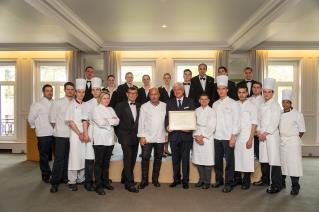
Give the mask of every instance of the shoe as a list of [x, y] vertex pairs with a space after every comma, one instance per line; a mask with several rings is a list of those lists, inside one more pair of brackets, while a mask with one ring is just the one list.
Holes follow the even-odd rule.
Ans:
[[67, 179], [63, 179], [62, 178], [61, 183], [68, 184], [69, 180], [66, 178]]
[[266, 192], [271, 194], [280, 192], [280, 189], [276, 187], [272, 186], [268, 186], [270, 187], [266, 190]]
[[232, 190], [232, 186], [224, 186], [224, 189], [223, 187], [222, 192], [227, 193], [231, 192]]
[[160, 187], [160, 183], [157, 181], [153, 181], [152, 183], [154, 186], [155, 187]]
[[189, 189], [189, 184], [187, 183], [183, 183], [183, 189]]
[[270, 185], [266, 183], [261, 180], [260, 181], [254, 182], [253, 185], [256, 186], [268, 186]]
[[52, 193], [56, 193], [58, 190], [58, 185], [52, 185], [50, 189], [51, 194]]
[[202, 187], [202, 189], [209, 189], [210, 187], [210, 185], [208, 184], [203, 184]]
[[242, 182], [240, 181], [234, 181], [231, 186], [234, 187], [236, 187], [238, 185], [242, 185]]
[[198, 188], [203, 186], [205, 184], [203, 182], [199, 182], [195, 184], [195, 188], [196, 186]]
[[164, 153], [162, 156], [163, 158], [167, 158], [168, 156]]
[[138, 193], [139, 192], [138, 188], [137, 190], [135, 186], [129, 186], [131, 187], [127, 187], [126, 190], [128, 190], [130, 192], [134, 193]]
[[242, 190], [248, 190], [250, 188], [250, 184], [244, 185], [244, 183], [241, 187]]
[[105, 183], [104, 185], [103, 183], [103, 188], [106, 188], [108, 190], [114, 190], [114, 188], [111, 184], [107, 183]]
[[96, 191], [97, 194], [100, 195], [105, 195], [106, 194], [103, 188], [97, 188]]
[[108, 178], [107, 183], [111, 184], [113, 182], [110, 178], [109, 180]]
[[138, 185], [138, 189], [144, 189], [147, 185], [148, 187], [148, 183], [144, 181], [143, 183], [143, 181]]
[[182, 183], [178, 182], [175, 182], [175, 181], [168, 186], [172, 188], [175, 187], [180, 184]]
[[69, 190], [73, 191], [77, 191], [78, 189], [77, 185], [75, 184], [69, 184]]
[[96, 190], [94, 186], [92, 185], [94, 184], [88, 183], [90, 184], [85, 184], [84, 187], [87, 191], [92, 192], [90, 191], [95, 191]]
[[125, 179], [121, 179], [121, 184], [125, 184]]
[[217, 188], [223, 185], [223, 183], [221, 182], [217, 182], [213, 184], [212, 185], [213, 188]]
[[293, 195], [294, 196], [299, 194], [299, 190], [297, 189], [292, 189], [290, 193], [290, 195]]
[[171, 156], [173, 155], [169, 152], [168, 152], [163, 153], [167, 156]]

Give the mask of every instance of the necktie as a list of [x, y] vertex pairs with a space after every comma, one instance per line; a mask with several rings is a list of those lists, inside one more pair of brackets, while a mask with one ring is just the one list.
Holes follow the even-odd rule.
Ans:
[[178, 108], [181, 108], [182, 106], [181, 100], [179, 98], [178, 103]]

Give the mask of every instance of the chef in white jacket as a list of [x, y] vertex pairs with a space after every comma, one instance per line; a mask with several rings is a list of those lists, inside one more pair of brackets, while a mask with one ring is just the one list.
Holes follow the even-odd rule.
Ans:
[[[281, 167], [280, 154], [280, 147], [279, 124], [281, 114], [281, 110], [280, 106], [277, 101], [273, 98], [276, 82], [276, 80], [272, 78], [265, 78], [264, 81], [263, 94], [265, 101], [260, 107], [260, 112], [259, 123], [257, 129], [258, 136], [260, 141], [259, 152], [259, 160], [261, 164], [262, 180], [259, 186], [267, 186], [271, 183], [267, 190], [267, 193], [276, 193], [280, 191], [282, 187]], [[270, 177], [270, 169], [271, 171], [271, 180]]]
[[285, 188], [285, 180], [286, 176], [290, 176], [292, 185], [291, 195], [298, 195], [300, 188], [299, 181], [299, 177], [303, 176], [302, 159], [301, 138], [306, 130], [305, 129], [305, 123], [304, 119], [303, 114], [292, 107], [292, 90], [282, 90], [282, 105], [284, 110], [281, 116], [279, 128], [281, 139], [280, 148], [283, 185]]
[[70, 190], [74, 191], [78, 191], [77, 183], [83, 183], [85, 179], [85, 170], [84, 172], [85, 164], [85, 146], [86, 140], [84, 139], [83, 128], [83, 122], [82, 124], [83, 116], [83, 99], [85, 94], [86, 80], [84, 79], [76, 79], [76, 97], [69, 106], [66, 110], [66, 115], [65, 120], [68, 124], [71, 129], [70, 140], [70, 147], [68, 168], [68, 172], [69, 186]]
[[216, 114], [215, 110], [208, 105], [210, 101], [208, 94], [203, 93], [199, 96], [199, 100], [200, 106], [195, 110], [196, 116], [196, 129], [193, 133], [194, 141], [193, 140], [192, 158], [192, 162], [197, 166], [199, 175], [199, 180], [195, 187], [201, 187], [202, 189], [206, 189], [210, 188], [211, 182], [211, 176], [212, 168], [215, 164], [214, 143], [214, 134], [216, 126]]
[[53, 94], [53, 89], [51, 85], [47, 84], [42, 87], [43, 98], [42, 96], [39, 101], [36, 102], [31, 105], [30, 112], [28, 116], [28, 121], [31, 127], [31, 128], [35, 128], [38, 144], [37, 142], [39, 153], [40, 158], [39, 163], [43, 182], [49, 183], [51, 173], [51, 169], [49, 163], [52, 158], [52, 148], [54, 140], [53, 135], [53, 128], [49, 120], [49, 112], [53, 102], [52, 98]]
[[98, 105], [94, 107], [91, 119], [90, 120], [90, 124], [93, 128], [93, 132], [92, 137], [95, 156], [94, 172], [96, 183], [96, 191], [98, 195], [105, 195], [105, 192], [103, 188], [105, 188], [109, 190], [113, 190], [113, 188], [110, 184], [108, 176], [109, 170], [109, 166], [112, 153], [114, 146], [114, 131], [113, 126], [117, 126], [119, 123], [119, 119], [116, 114], [112, 107], [109, 107], [110, 99], [110, 94], [103, 91], [98, 99]]
[[[239, 109], [240, 131], [236, 138], [235, 153], [235, 170], [237, 173], [236, 182], [240, 182], [241, 186], [241, 189], [245, 190], [249, 189], [251, 181], [251, 173], [254, 172], [254, 137], [258, 121], [257, 118], [257, 109], [253, 103], [247, 99], [248, 95], [248, 87], [244, 84], [237, 87], [237, 93], [240, 101], [237, 101]], [[241, 177], [243, 172], [243, 178]]]
[[93, 139], [92, 135], [93, 131], [93, 128], [91, 124], [92, 114], [94, 109], [98, 104], [98, 99], [101, 93], [102, 80], [101, 79], [97, 77], [93, 77], [91, 80], [91, 90], [93, 97], [93, 98], [88, 101], [83, 103], [83, 117], [84, 135], [84, 139], [86, 140], [85, 161], [85, 181], [84, 186], [87, 191], [94, 191], [95, 189], [93, 185], [93, 178], [94, 162], [95, 156], [94, 158]]

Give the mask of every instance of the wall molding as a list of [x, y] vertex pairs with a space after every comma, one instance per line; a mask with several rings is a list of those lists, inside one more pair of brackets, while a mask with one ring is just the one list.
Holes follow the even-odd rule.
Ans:
[[300, 42], [296, 41], [287, 42], [279, 41], [267, 41], [263, 42], [254, 48], [254, 49], [259, 50], [319, 50], [319, 42], [315, 41]]

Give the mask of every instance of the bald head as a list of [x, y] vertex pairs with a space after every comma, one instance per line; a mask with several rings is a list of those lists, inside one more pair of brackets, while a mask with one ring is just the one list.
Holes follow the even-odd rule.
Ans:
[[156, 104], [160, 103], [159, 102], [159, 100], [160, 94], [158, 88], [154, 87], [152, 88], [150, 88], [149, 91], [149, 96], [151, 103]]

